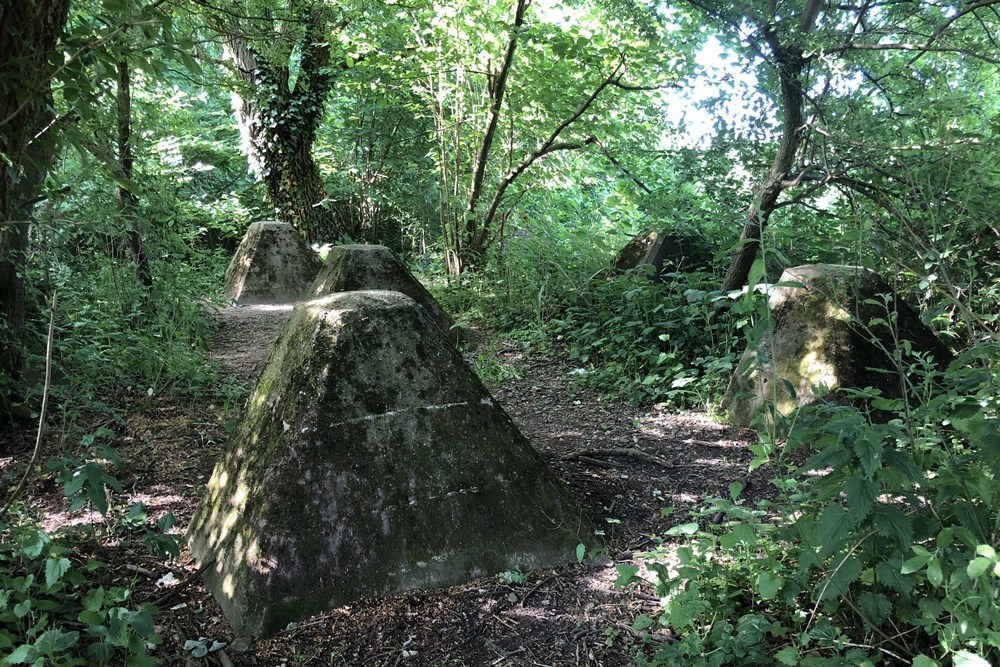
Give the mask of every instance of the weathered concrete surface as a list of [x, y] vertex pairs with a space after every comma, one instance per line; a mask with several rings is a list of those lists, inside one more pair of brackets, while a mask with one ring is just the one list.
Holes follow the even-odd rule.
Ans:
[[217, 466], [187, 534], [191, 552], [203, 563], [215, 559], [204, 578], [238, 635], [266, 636], [295, 621], [360, 598], [420, 588], [448, 586], [517, 567], [531, 569], [571, 562], [579, 543], [593, 544], [595, 538], [579, 507], [421, 307], [398, 291], [345, 292], [298, 304], [251, 397], [246, 416]]
[[712, 251], [705, 239], [695, 234], [688, 234], [667, 230], [651, 230], [636, 237], [620, 250], [616, 259], [614, 270], [618, 273], [644, 265], [650, 265], [654, 267], [653, 280], [659, 281], [663, 272], [678, 271], [689, 271], [707, 267], [712, 260]]
[[322, 268], [312, 284], [310, 292], [315, 298], [339, 292], [366, 290], [383, 290], [396, 291], [407, 295], [424, 308], [438, 326], [447, 333], [450, 340], [456, 345], [461, 342], [461, 329], [453, 328], [454, 322], [416, 277], [409, 271], [408, 267], [387, 248], [381, 245], [350, 244], [332, 247]]
[[309, 293], [309, 287], [322, 265], [321, 260], [289, 223], [266, 221], [253, 223], [246, 233], [225, 274], [225, 298], [240, 305], [294, 301], [306, 297]]
[[[810, 404], [818, 399], [814, 384], [830, 389], [875, 387], [889, 398], [901, 396], [901, 379], [892, 362], [889, 356], [899, 349], [899, 341], [908, 340], [915, 351], [929, 354], [942, 367], [950, 361], [951, 353], [920, 320], [917, 314], [894, 295], [891, 287], [872, 270], [852, 266], [817, 264], [786, 269], [778, 283], [797, 283], [803, 286], [774, 287], [767, 303], [773, 320], [773, 333], [766, 334], [757, 348], [747, 350], [739, 367], [750, 368], [750, 374], [734, 374], [722, 405], [733, 424], [747, 426], [765, 402], [774, 401], [777, 411], [787, 415], [797, 407]], [[890, 321], [889, 312], [895, 313], [895, 332], [877, 320]], [[790, 394], [786, 382], [794, 389], [795, 397]]]

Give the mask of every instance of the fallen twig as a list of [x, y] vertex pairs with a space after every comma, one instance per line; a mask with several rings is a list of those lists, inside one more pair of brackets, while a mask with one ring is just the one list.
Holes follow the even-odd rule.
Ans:
[[593, 457], [599, 457], [620, 456], [632, 458], [657, 465], [661, 467], [669, 469], [687, 467], [701, 467], [707, 464], [692, 463], [688, 464], [674, 464], [656, 456], [631, 447], [619, 448], [595, 449], [571, 452], [562, 456], [561, 460], [585, 459], [593, 463]]

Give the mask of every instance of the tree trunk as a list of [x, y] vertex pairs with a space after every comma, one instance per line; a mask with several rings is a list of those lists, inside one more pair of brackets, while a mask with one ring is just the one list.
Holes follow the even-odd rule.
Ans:
[[289, 86], [291, 62], [270, 62], [265, 55], [268, 49], [258, 49], [252, 44], [245, 27], [229, 22], [223, 29], [227, 55], [243, 84], [234, 98], [234, 106], [251, 172], [264, 183], [277, 220], [292, 223], [309, 242], [322, 238], [346, 235], [346, 230], [327, 203], [327, 192], [312, 150], [331, 86], [331, 49], [327, 32], [330, 26], [323, 8], [304, 9], [305, 29], [299, 45], [298, 75], [294, 86]]
[[117, 111], [118, 176], [121, 181], [118, 185], [116, 195], [121, 221], [127, 232], [130, 249], [136, 268], [138, 279], [143, 286], [150, 287], [153, 281], [141, 234], [136, 227], [137, 223], [138, 196], [130, 189], [133, 174], [134, 154], [131, 139], [131, 77], [127, 62], [123, 60], [117, 63], [117, 89], [116, 93]]
[[822, 13], [823, 0], [807, 0], [798, 20], [798, 35], [791, 37], [789, 44], [783, 44], [781, 38], [770, 25], [764, 25], [760, 30], [770, 48], [772, 56], [777, 66], [781, 92], [782, 138], [767, 176], [755, 189], [739, 242], [721, 287], [723, 293], [741, 289], [748, 279], [749, 272], [757, 256], [763, 232], [783, 190], [794, 165], [794, 159], [802, 141], [805, 96], [802, 78], [803, 72], [809, 61], [805, 54], [800, 37], [809, 34]]
[[26, 314], [24, 275], [31, 209], [39, 187], [54, 159], [54, 146], [49, 133], [43, 131], [52, 120], [48, 57], [64, 27], [68, 16], [69, 0], [36, 0], [30, 3], [14, 2], [0, 4], [0, 80], [4, 80], [4, 92], [0, 96], [0, 152], [6, 163], [0, 171], [0, 313], [3, 319], [0, 323], [0, 372], [15, 378], [19, 377], [22, 364], [20, 345]]
[[529, 0], [516, 0], [514, 19], [500, 69], [495, 75], [489, 74], [488, 92], [491, 100], [486, 128], [474, 159], [472, 179], [464, 215], [463, 229], [455, 229], [455, 237], [460, 241], [456, 245], [456, 262], [446, 261], [448, 272], [457, 275], [466, 269], [482, 266], [487, 248], [476, 240], [488, 232], [488, 223], [480, 218], [476, 210], [482, 195], [489, 158], [501, 114], [507, 82], [529, 3]]
[[793, 168], [795, 156], [800, 145], [802, 136], [804, 94], [801, 76], [807, 61], [800, 46], [784, 46], [777, 35], [766, 27], [763, 32], [777, 63], [781, 89], [782, 137], [768, 174], [754, 190], [753, 199], [746, 217], [738, 246], [735, 251], [721, 288], [723, 293], [741, 289], [746, 282], [751, 268], [757, 256], [763, 232], [783, 190], [783, 185]]

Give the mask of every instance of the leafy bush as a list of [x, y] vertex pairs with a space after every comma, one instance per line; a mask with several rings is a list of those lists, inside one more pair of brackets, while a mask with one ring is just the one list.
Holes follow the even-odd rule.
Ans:
[[[710, 499], [701, 514], [721, 512], [726, 519], [718, 528], [702, 529], [697, 522], [675, 528], [674, 535], [692, 535], [690, 543], [673, 550], [666, 545], [649, 556], [658, 594], [666, 601], [657, 621], [683, 636], [679, 642], [662, 647], [647, 664], [716, 665], [784, 664], [789, 665], [874, 664], [880, 657], [890, 656], [927, 667], [949, 660], [956, 665], [985, 667], [1000, 658], [1000, 562], [996, 550], [1000, 531], [1000, 423], [996, 373], [992, 366], [1000, 351], [994, 343], [967, 352], [944, 373], [914, 362], [907, 376], [919, 381], [905, 399], [886, 400], [873, 389], [854, 393], [868, 408], [819, 403], [782, 418], [755, 449], [760, 458], [753, 465], [772, 464], [783, 473], [774, 481], [782, 494], [776, 503], [763, 502], [752, 508], [738, 501], [738, 486], [729, 499]], [[791, 465], [789, 454], [800, 448], [812, 455], [803, 465]], [[634, 578], [636, 572], [624, 571], [622, 584]], [[674, 564], [663, 561], [673, 551]]]
[[0, 523], [0, 534], [4, 535], [0, 548], [0, 652], [8, 655], [0, 660], [0, 665], [60, 665], [123, 664], [138, 667], [155, 663], [145, 653], [160, 641], [154, 630], [153, 619], [157, 609], [147, 604], [135, 606], [131, 601], [131, 590], [117, 586], [104, 586], [99, 582], [109, 566], [96, 560], [75, 558], [69, 543], [53, 539], [31, 521], [10, 524]]
[[710, 291], [709, 278], [698, 274], [675, 274], [662, 283], [653, 283], [642, 270], [636, 270], [608, 281], [592, 282], [587, 292], [570, 295], [563, 312], [546, 323], [547, 330], [554, 340], [568, 347], [570, 359], [584, 365], [586, 372], [579, 376], [585, 384], [618, 394], [635, 403], [661, 403], [704, 406], [721, 392], [722, 386], [735, 366], [738, 339], [727, 322], [713, 322], [716, 302], [725, 298], [716, 291]]

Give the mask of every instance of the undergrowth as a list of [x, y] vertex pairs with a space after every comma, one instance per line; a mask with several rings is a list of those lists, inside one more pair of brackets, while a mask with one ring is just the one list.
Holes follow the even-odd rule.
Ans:
[[[59, 294], [50, 362], [53, 369], [38, 466], [26, 474], [48, 478], [61, 486], [70, 513], [89, 508], [101, 516], [102, 535], [45, 531], [42, 520], [21, 498], [4, 497], [0, 519], [0, 665], [153, 665], [150, 653], [160, 641], [154, 627], [155, 606], [135, 601], [131, 586], [118, 584], [108, 564], [79, 555], [93, 551], [93, 545], [108, 541], [141, 545], [164, 560], [179, 555], [178, 540], [167, 533], [174, 520], [168, 513], [154, 522], [140, 503], [123, 508], [115, 496], [123, 491], [117, 477], [123, 466], [115, 447], [124, 412], [140, 407], [160, 393], [194, 397], [236, 391], [220, 385], [216, 371], [205, 362], [206, 308], [212, 306], [199, 300], [221, 283], [218, 256], [189, 254], [183, 261], [156, 263], [152, 287], [140, 284], [130, 263], [98, 254], [60, 254], [45, 267], [37, 263], [30, 284], [40, 291]], [[0, 377], [0, 389], [10, 398], [4, 420], [38, 420], [47, 357], [29, 344], [22, 349], [27, 358], [26, 373], [21, 378]], [[159, 248], [164, 259], [188, 249], [182, 244]], [[4, 481], [13, 489], [12, 471], [7, 469]], [[47, 294], [38, 294], [32, 301], [44, 304]]]
[[[841, 390], [850, 404], [821, 401], [784, 415], [771, 408], [759, 414], [756, 425], [760, 435], [751, 469], [768, 464], [775, 473], [776, 501], [743, 502], [739, 482], [731, 486], [729, 498], [709, 498], [690, 523], [678, 526], [644, 560], [661, 603], [659, 612], [638, 617], [635, 628], [644, 631], [656, 624], [670, 629], [678, 640], [645, 650], [638, 663], [648, 666], [797, 665], [807, 666], [897, 664], [987, 667], [1000, 659], [1000, 514], [1000, 402], [995, 367], [1000, 345], [983, 341], [941, 370], [920, 355], [905, 356], [902, 369], [909, 388], [901, 399], [888, 399], [873, 389]], [[639, 567], [619, 564], [620, 586], [638, 579]], [[709, 515], [724, 517], [719, 526], [703, 520]]]

